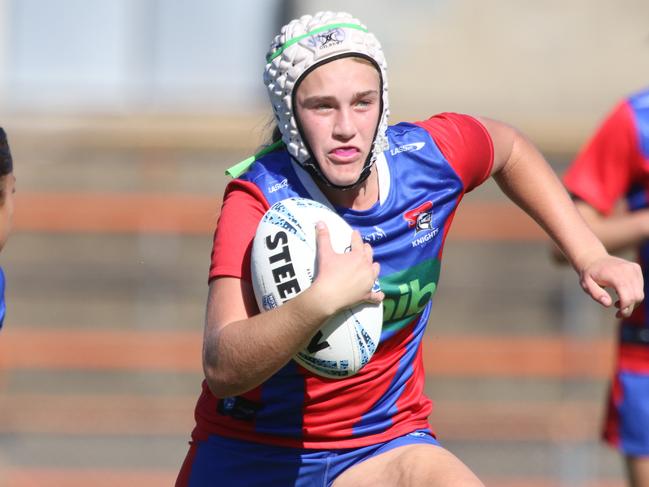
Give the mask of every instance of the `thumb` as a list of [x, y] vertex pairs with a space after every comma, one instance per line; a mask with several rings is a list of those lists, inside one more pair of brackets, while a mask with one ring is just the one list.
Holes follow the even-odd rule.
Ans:
[[595, 301], [599, 302], [602, 306], [608, 307], [612, 305], [612, 299], [608, 292], [603, 288], [589, 275], [586, 275], [582, 278], [581, 283], [582, 287], [586, 293], [590, 295]]
[[324, 255], [328, 255], [334, 252], [332, 247], [331, 242], [329, 231], [327, 225], [321, 221], [316, 222], [316, 246], [317, 254], [321, 256]]

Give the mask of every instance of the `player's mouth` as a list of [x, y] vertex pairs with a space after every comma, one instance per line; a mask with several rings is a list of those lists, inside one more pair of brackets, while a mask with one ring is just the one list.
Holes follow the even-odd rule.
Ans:
[[329, 151], [328, 155], [330, 159], [334, 162], [339, 163], [348, 163], [353, 162], [357, 160], [360, 154], [360, 150], [356, 147], [352, 146], [345, 146], [341, 147], [338, 147]]

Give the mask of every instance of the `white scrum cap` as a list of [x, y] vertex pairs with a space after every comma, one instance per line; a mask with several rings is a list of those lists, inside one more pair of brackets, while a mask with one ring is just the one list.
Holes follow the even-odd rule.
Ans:
[[340, 57], [357, 56], [367, 59], [374, 64], [380, 74], [382, 93], [382, 111], [370, 156], [366, 162], [366, 168], [371, 167], [379, 153], [387, 150], [389, 146], [386, 133], [389, 114], [387, 72], [387, 66], [383, 52], [377, 39], [361, 22], [347, 13], [325, 11], [303, 16], [282, 27], [280, 34], [276, 36], [267, 55], [267, 62], [264, 73], [264, 82], [267, 87], [275, 116], [285, 145], [293, 158], [303, 166], [311, 166], [320, 173], [300, 133], [293, 109], [293, 90], [305, 75], [317, 66]]

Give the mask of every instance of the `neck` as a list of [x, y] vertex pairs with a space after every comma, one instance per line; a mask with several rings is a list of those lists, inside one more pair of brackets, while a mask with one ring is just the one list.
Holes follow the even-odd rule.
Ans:
[[345, 190], [340, 190], [330, 187], [319, 181], [316, 182], [323, 193], [331, 203], [338, 207], [343, 207], [355, 210], [366, 210], [372, 207], [379, 199], [379, 189], [376, 165], [374, 165], [371, 170], [370, 174], [364, 182], [356, 188]]

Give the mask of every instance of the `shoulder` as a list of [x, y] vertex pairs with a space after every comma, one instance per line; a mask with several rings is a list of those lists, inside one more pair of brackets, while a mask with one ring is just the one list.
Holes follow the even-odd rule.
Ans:
[[468, 114], [453, 112], [440, 112], [442, 113], [435, 114], [424, 120], [414, 122], [415, 124], [429, 128], [449, 126], [465, 126], [481, 125], [479, 121], [474, 117]]
[[646, 155], [649, 156], [649, 88], [632, 95], [620, 105], [618, 116], [619, 119], [623, 119], [618, 123], [625, 123], [641, 133], [643, 148]]
[[642, 90], [636, 92], [630, 95], [627, 99], [622, 102], [624, 103], [628, 103], [633, 106], [638, 106], [646, 108], [649, 108], [649, 87]]
[[287, 150], [284, 148], [269, 153], [263, 156], [254, 162], [246, 172], [239, 177], [240, 180], [253, 182], [263, 178], [271, 178], [275, 176], [279, 176], [285, 174], [290, 168], [290, 157]]
[[444, 112], [432, 116], [424, 120], [404, 124], [404, 130], [418, 130], [423, 131], [429, 135], [445, 156], [464, 151], [465, 149], [492, 152], [492, 141], [488, 131], [482, 123], [474, 117], [466, 114], [451, 112]]
[[402, 135], [423, 130], [429, 134], [433, 139], [446, 136], [449, 132], [472, 132], [477, 131], [484, 135], [487, 133], [485, 128], [476, 118], [471, 115], [453, 112], [445, 112], [433, 115], [426, 119], [412, 122], [403, 122], [389, 127], [389, 131], [396, 136]]
[[590, 145], [601, 146], [602, 144], [609, 145], [613, 145], [619, 149], [637, 144], [637, 134], [638, 122], [649, 120], [649, 90], [644, 92], [639, 92], [635, 94], [618, 101], [609, 111], [602, 120], [589, 141]]
[[400, 124], [394, 127], [396, 134], [406, 134], [416, 131], [427, 134], [444, 157], [462, 179], [466, 191], [470, 190], [481, 183], [489, 176], [493, 162], [493, 145], [492, 140], [487, 130], [482, 123], [473, 116], [452, 112], [444, 112], [432, 116], [427, 119], [410, 123]]

